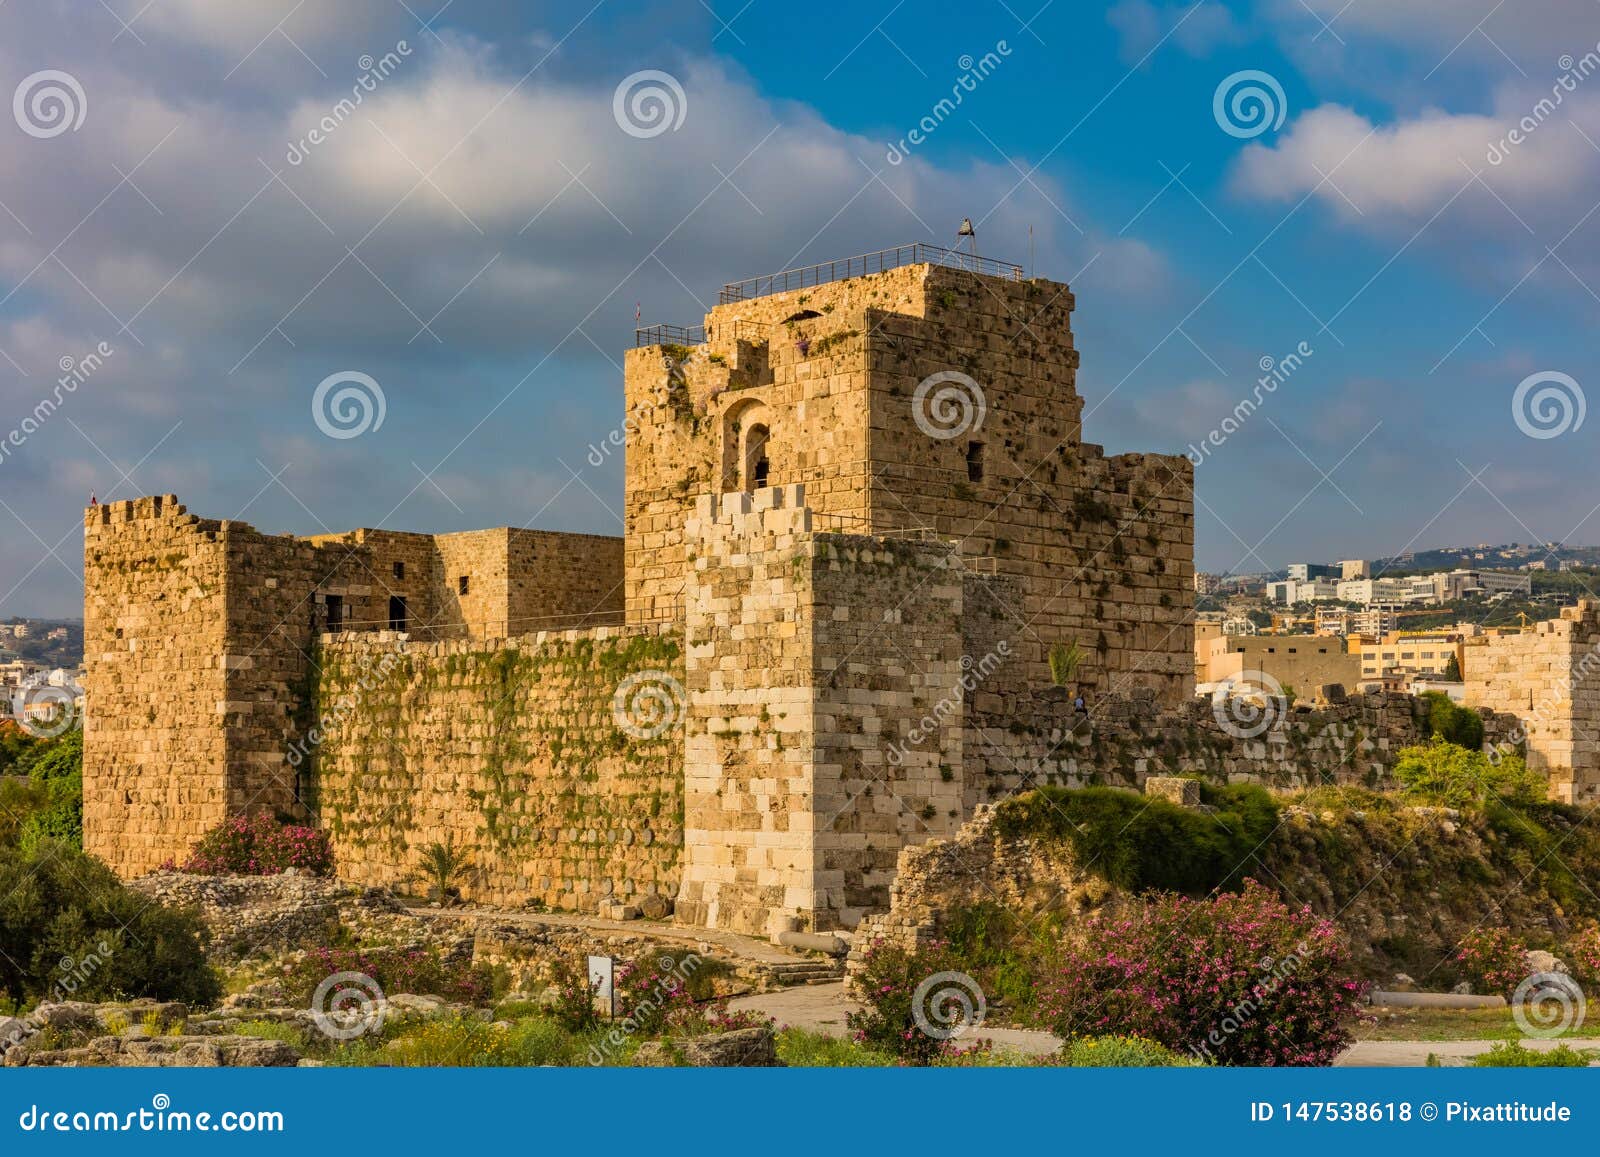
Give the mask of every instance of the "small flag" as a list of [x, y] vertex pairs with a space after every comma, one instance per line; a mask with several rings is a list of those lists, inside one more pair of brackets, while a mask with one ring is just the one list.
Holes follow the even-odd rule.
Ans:
[[90, 506], [93, 507], [98, 505], [96, 494], [94, 491], [91, 491], [90, 502]]
[[641, 318], [641, 303], [636, 303], [636, 311], [635, 320], [637, 326]]
[[958, 237], [975, 237], [975, 229], [969, 217], [964, 217], [958, 232]]

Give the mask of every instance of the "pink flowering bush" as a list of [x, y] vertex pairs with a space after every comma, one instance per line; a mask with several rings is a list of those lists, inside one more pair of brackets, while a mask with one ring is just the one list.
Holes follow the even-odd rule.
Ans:
[[333, 856], [328, 833], [304, 826], [281, 823], [267, 812], [232, 817], [208, 832], [194, 845], [188, 859], [181, 864], [168, 863], [163, 866], [169, 869], [200, 874], [275, 875], [291, 868], [314, 875], [330, 875], [333, 868]]
[[1562, 956], [1575, 976], [1588, 983], [1600, 982], [1600, 924], [1590, 923], [1571, 936], [1564, 946]]
[[360, 973], [373, 979], [385, 995], [404, 993], [437, 996], [450, 1001], [479, 1005], [487, 1003], [493, 994], [490, 974], [486, 968], [473, 966], [469, 960], [446, 956], [435, 950], [413, 949], [357, 949], [324, 947], [309, 951], [301, 961], [285, 966], [284, 983], [291, 999], [309, 1002], [323, 979], [340, 972]]
[[1348, 950], [1331, 922], [1304, 910], [1292, 911], [1270, 890], [1248, 880], [1243, 891], [1199, 900], [1168, 894], [1137, 902], [1131, 911], [1091, 915], [1062, 945], [1038, 983], [1039, 1021], [1067, 1040], [1116, 1034], [1138, 1036], [1212, 1064], [1256, 1066], [1327, 1065], [1352, 1041], [1364, 987], [1352, 971]]
[[[943, 973], [963, 977], [967, 982], [967, 998], [976, 1001], [976, 989], [964, 972], [964, 963], [945, 943], [937, 942], [914, 952], [878, 942], [866, 951], [855, 987], [864, 1008], [847, 1014], [847, 1025], [857, 1045], [898, 1057], [907, 1064], [926, 1065], [951, 1059], [958, 1051], [958, 1037], [945, 1038], [944, 1033], [960, 1027], [955, 1021], [961, 1010], [955, 1005], [939, 1007], [932, 1003], [940, 998], [931, 991], [924, 991], [920, 1024], [916, 999], [920, 986]], [[952, 991], [950, 984], [938, 983], [940, 992]]]
[[552, 966], [551, 985], [553, 992], [551, 1011], [562, 1026], [572, 1033], [587, 1032], [598, 1026], [602, 1018], [596, 1003], [596, 989], [589, 976], [585, 957], [562, 953]]
[[1504, 927], [1481, 927], [1466, 934], [1460, 942], [1454, 960], [1475, 991], [1482, 994], [1509, 996], [1530, 973], [1527, 949], [1522, 940]]
[[[725, 963], [690, 952], [658, 948], [616, 965], [613, 977], [617, 1024], [630, 1033], [648, 1037], [665, 1034], [700, 1035], [765, 1024], [768, 1018], [728, 1012], [725, 999], [714, 998], [712, 980], [730, 971]], [[590, 979], [584, 957], [563, 956], [552, 966], [553, 1014], [571, 1032], [585, 1032], [608, 1020], [596, 1005], [596, 987]]]

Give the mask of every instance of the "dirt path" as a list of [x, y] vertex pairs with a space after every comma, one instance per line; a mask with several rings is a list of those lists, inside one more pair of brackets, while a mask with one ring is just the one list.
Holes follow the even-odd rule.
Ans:
[[[779, 1025], [802, 1028], [838, 1037], [847, 1035], [845, 1017], [847, 1012], [859, 1009], [860, 1004], [846, 999], [842, 982], [803, 986], [738, 998], [730, 1002], [730, 1008], [755, 1010], [773, 1018]], [[1028, 1055], [1048, 1055], [1060, 1046], [1060, 1040], [1050, 1033], [985, 1026], [970, 1035], [991, 1040], [999, 1047]]]
[[[797, 1027], [840, 1037], [847, 1035], [845, 1015], [861, 1006], [845, 998], [842, 983], [798, 987], [738, 998], [729, 1007], [757, 1010], [775, 1019], [780, 1025]], [[1359, 1042], [1343, 1053], [1335, 1063], [1339, 1067], [1425, 1067], [1429, 1053], [1437, 1055], [1445, 1065], [1464, 1063], [1475, 1055], [1488, 1051], [1494, 1041], [1421, 1041], [1389, 1040]], [[997, 1046], [1028, 1055], [1047, 1055], [1059, 1047], [1060, 1040], [1047, 1032], [985, 1027], [976, 1034], [993, 1040]], [[1535, 1040], [1522, 1042], [1529, 1048], [1542, 1051], [1564, 1042], [1576, 1048], [1600, 1048], [1600, 1039], [1575, 1039], [1562, 1042]]]

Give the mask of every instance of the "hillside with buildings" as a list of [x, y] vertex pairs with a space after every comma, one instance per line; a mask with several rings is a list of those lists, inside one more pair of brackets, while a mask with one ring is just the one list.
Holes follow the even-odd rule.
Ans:
[[15, 616], [0, 623], [0, 664], [20, 660], [38, 667], [75, 669], [81, 667], [83, 652], [83, 619], [35, 619]]

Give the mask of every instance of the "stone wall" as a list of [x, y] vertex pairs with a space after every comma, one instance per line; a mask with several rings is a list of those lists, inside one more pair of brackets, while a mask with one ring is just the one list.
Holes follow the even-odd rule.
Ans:
[[[320, 742], [309, 748], [317, 821], [332, 834], [338, 875], [353, 882], [422, 890], [416, 874], [424, 846], [449, 841], [471, 866], [460, 886], [469, 899], [498, 904], [537, 904], [588, 912], [655, 894], [670, 898], [677, 892], [683, 836], [682, 650], [676, 632], [599, 628], [586, 631], [551, 632], [484, 645], [469, 639], [416, 644], [391, 633], [324, 635], [320, 641], [316, 695]], [[653, 717], [638, 696], [657, 690], [666, 713]], [[616, 700], [625, 683], [636, 690]]]
[[810, 546], [810, 576], [813, 631], [812, 682], [816, 689], [816, 838], [819, 860], [819, 915], [824, 927], [853, 927], [865, 912], [885, 906], [900, 848], [955, 831], [963, 819], [961, 791], [965, 701], [962, 680], [970, 662], [962, 652], [963, 569], [958, 552], [943, 542], [853, 535], [822, 535]]
[[364, 529], [306, 540], [326, 548], [329, 559], [338, 559], [352, 580], [343, 585], [326, 580], [318, 585], [319, 593], [344, 598], [346, 630], [379, 630], [391, 628], [391, 597], [405, 600], [404, 630], [417, 639], [496, 639], [533, 632], [621, 624], [623, 542], [617, 537], [503, 528], [432, 535]]
[[[966, 809], [969, 814], [979, 805], [1037, 785], [1141, 787], [1150, 776], [1199, 775], [1217, 782], [1251, 781], [1284, 791], [1331, 783], [1382, 789], [1395, 787], [1390, 771], [1400, 748], [1429, 742], [1424, 729], [1425, 703], [1411, 695], [1379, 691], [1329, 700], [1297, 700], [1285, 711], [1281, 699], [1257, 719], [1219, 714], [1210, 698], [1193, 698], [1176, 709], [1161, 706], [1150, 692], [1088, 700], [1085, 712], [1075, 711], [1068, 691], [1051, 687], [1028, 693], [998, 694], [982, 687], [977, 691], [969, 725], [979, 733], [980, 741], [968, 745]], [[1512, 715], [1485, 711], [1485, 747], [1514, 742], [1518, 720]]]
[[[311, 538], [265, 534], [240, 521], [198, 519], [170, 494], [91, 507], [85, 513], [85, 773], [86, 847], [128, 876], [185, 856], [199, 836], [231, 815], [260, 810], [303, 820], [307, 815], [308, 731], [317, 723], [315, 645], [326, 630], [366, 635], [389, 627], [394, 598], [404, 599], [407, 631], [419, 638], [501, 637], [536, 619], [568, 626], [621, 621], [622, 541], [614, 538], [501, 529], [439, 537], [368, 529]], [[458, 595], [459, 576], [470, 575], [468, 597]]]
[[1563, 608], [1559, 618], [1538, 623], [1529, 631], [1474, 640], [1465, 669], [1465, 701], [1472, 705], [1495, 707], [1515, 713], [1523, 721], [1511, 738], [1524, 744], [1530, 767], [1549, 773], [1554, 798], [1575, 804], [1600, 799], [1600, 601], [1585, 599], [1573, 607]]

